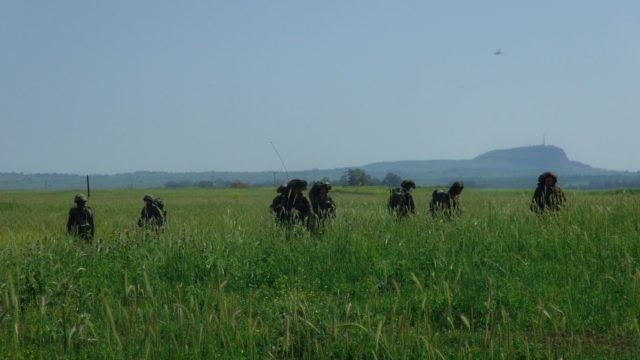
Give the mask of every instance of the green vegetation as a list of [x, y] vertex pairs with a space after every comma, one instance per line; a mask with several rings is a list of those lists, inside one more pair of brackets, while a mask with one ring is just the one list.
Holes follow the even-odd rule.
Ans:
[[266, 210], [274, 193], [273, 189], [161, 190], [150, 191], [166, 200], [169, 225], [160, 236], [139, 232], [135, 225], [145, 191], [97, 191], [90, 200], [97, 223], [96, 241], [87, 245], [64, 235], [65, 217], [74, 197], [72, 192], [2, 192], [0, 198], [0, 358], [446, 358], [471, 357], [504, 358], [637, 358], [640, 354], [640, 194], [627, 192], [568, 192], [570, 208], [556, 216], [537, 217], [528, 210], [531, 191], [465, 191], [462, 196], [463, 217], [449, 223], [425, 217], [430, 188], [414, 192], [420, 215], [398, 223], [385, 210], [386, 188], [338, 188], [331, 192], [338, 205], [338, 218], [316, 237], [299, 228], [289, 233], [277, 227]]

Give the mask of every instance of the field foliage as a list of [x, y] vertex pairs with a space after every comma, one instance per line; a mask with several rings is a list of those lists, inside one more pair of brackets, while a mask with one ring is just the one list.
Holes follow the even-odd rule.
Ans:
[[149, 190], [166, 200], [169, 226], [159, 235], [139, 231], [135, 225], [145, 190], [98, 191], [89, 199], [96, 218], [97, 237], [90, 245], [67, 237], [64, 227], [73, 192], [0, 192], [0, 358], [380, 358], [638, 358], [640, 352], [640, 194], [631, 192], [568, 192], [570, 207], [557, 215], [540, 217], [527, 209], [532, 191], [465, 190], [462, 196], [463, 216], [453, 221], [427, 218], [426, 209], [430, 188], [415, 191], [419, 214], [401, 222], [386, 214], [386, 188], [338, 188], [332, 192], [338, 206], [338, 217], [315, 236], [302, 229], [285, 230], [276, 226], [268, 211], [273, 189], [213, 190]]

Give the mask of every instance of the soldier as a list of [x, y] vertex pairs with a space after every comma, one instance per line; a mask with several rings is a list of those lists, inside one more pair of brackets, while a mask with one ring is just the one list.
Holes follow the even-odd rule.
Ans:
[[538, 213], [543, 213], [549, 211], [556, 211], [562, 208], [566, 200], [564, 192], [560, 187], [556, 186], [557, 180], [557, 176], [550, 172], [545, 172], [538, 177], [538, 184], [533, 196], [531, 204], [531, 210]]
[[335, 217], [335, 213], [336, 207], [335, 203], [332, 198], [328, 194], [332, 187], [330, 183], [326, 182], [315, 182], [311, 188], [309, 192], [309, 199], [310, 199], [313, 211], [319, 218], [322, 221], [330, 217]]
[[294, 179], [287, 184], [288, 194], [285, 205], [285, 215], [287, 223], [290, 225], [301, 223], [305, 224], [310, 230], [315, 229], [316, 223], [316, 216], [313, 211], [309, 200], [304, 196], [303, 191], [307, 189], [307, 184], [306, 180]]
[[280, 185], [277, 190], [278, 195], [272, 200], [272, 204], [270, 206], [270, 210], [275, 216], [278, 223], [282, 224], [286, 223], [286, 209], [285, 209], [287, 201], [288, 195], [288, 189], [287, 185]]
[[439, 213], [441, 213], [448, 217], [452, 215], [461, 215], [461, 210], [459, 206], [459, 197], [464, 188], [464, 183], [461, 181], [455, 181], [447, 192], [437, 189], [432, 194], [432, 199], [429, 206], [429, 211], [434, 217]]
[[76, 194], [73, 201], [76, 203], [76, 207], [71, 208], [69, 211], [67, 224], [66, 226], [68, 234], [88, 241], [93, 239], [95, 229], [93, 216], [91, 208], [86, 206], [87, 198], [82, 194]]
[[161, 228], [164, 224], [164, 217], [163, 212], [156, 204], [152, 196], [150, 195], [145, 195], [143, 198], [145, 205], [141, 211], [140, 217], [138, 221], [138, 226], [141, 227], [145, 226], [149, 226], [153, 227], [157, 229]]
[[410, 192], [416, 187], [415, 183], [411, 180], [407, 179], [402, 181], [400, 188], [395, 188], [391, 190], [391, 194], [388, 201], [388, 208], [389, 212], [394, 212], [400, 217], [405, 217], [411, 214], [415, 214], [415, 204], [412, 196]]

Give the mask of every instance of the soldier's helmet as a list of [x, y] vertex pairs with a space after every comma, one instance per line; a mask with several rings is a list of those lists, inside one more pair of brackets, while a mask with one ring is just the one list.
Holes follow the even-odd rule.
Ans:
[[409, 179], [405, 179], [407, 180], [403, 180], [401, 184], [402, 189], [407, 190], [413, 189], [417, 187], [416, 186], [415, 182]]
[[553, 186], [555, 186], [557, 182], [558, 178], [557, 177], [554, 173], [550, 172], [545, 172], [538, 177], [538, 185], [544, 185], [545, 181], [545, 179], [549, 177], [553, 179], [552, 187]]
[[148, 201], [153, 201], [153, 196], [148, 194], [144, 195], [143, 199], [145, 202]]
[[455, 181], [450, 188], [449, 192], [452, 193], [460, 194], [464, 188], [464, 182], [460, 181]]
[[287, 185], [288, 189], [295, 190], [305, 190], [307, 187], [307, 181], [299, 179], [293, 179], [289, 181]]
[[79, 193], [75, 195], [74, 200], [75, 203], [86, 203], [87, 201], [86, 195], [82, 194]]
[[286, 194], [288, 189], [286, 184], [282, 184], [284, 185], [280, 185], [277, 189], [277, 193], [282, 194]]

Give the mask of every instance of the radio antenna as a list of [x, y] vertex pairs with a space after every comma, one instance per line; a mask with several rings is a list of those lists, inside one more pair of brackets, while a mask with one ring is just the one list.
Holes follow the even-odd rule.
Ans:
[[281, 156], [276, 147], [272, 141], [270, 141], [270, 143], [273, 149], [280, 161], [284, 169], [284, 170], [288, 180], [289, 178], [289, 176], [288, 171], [284, 162]]

